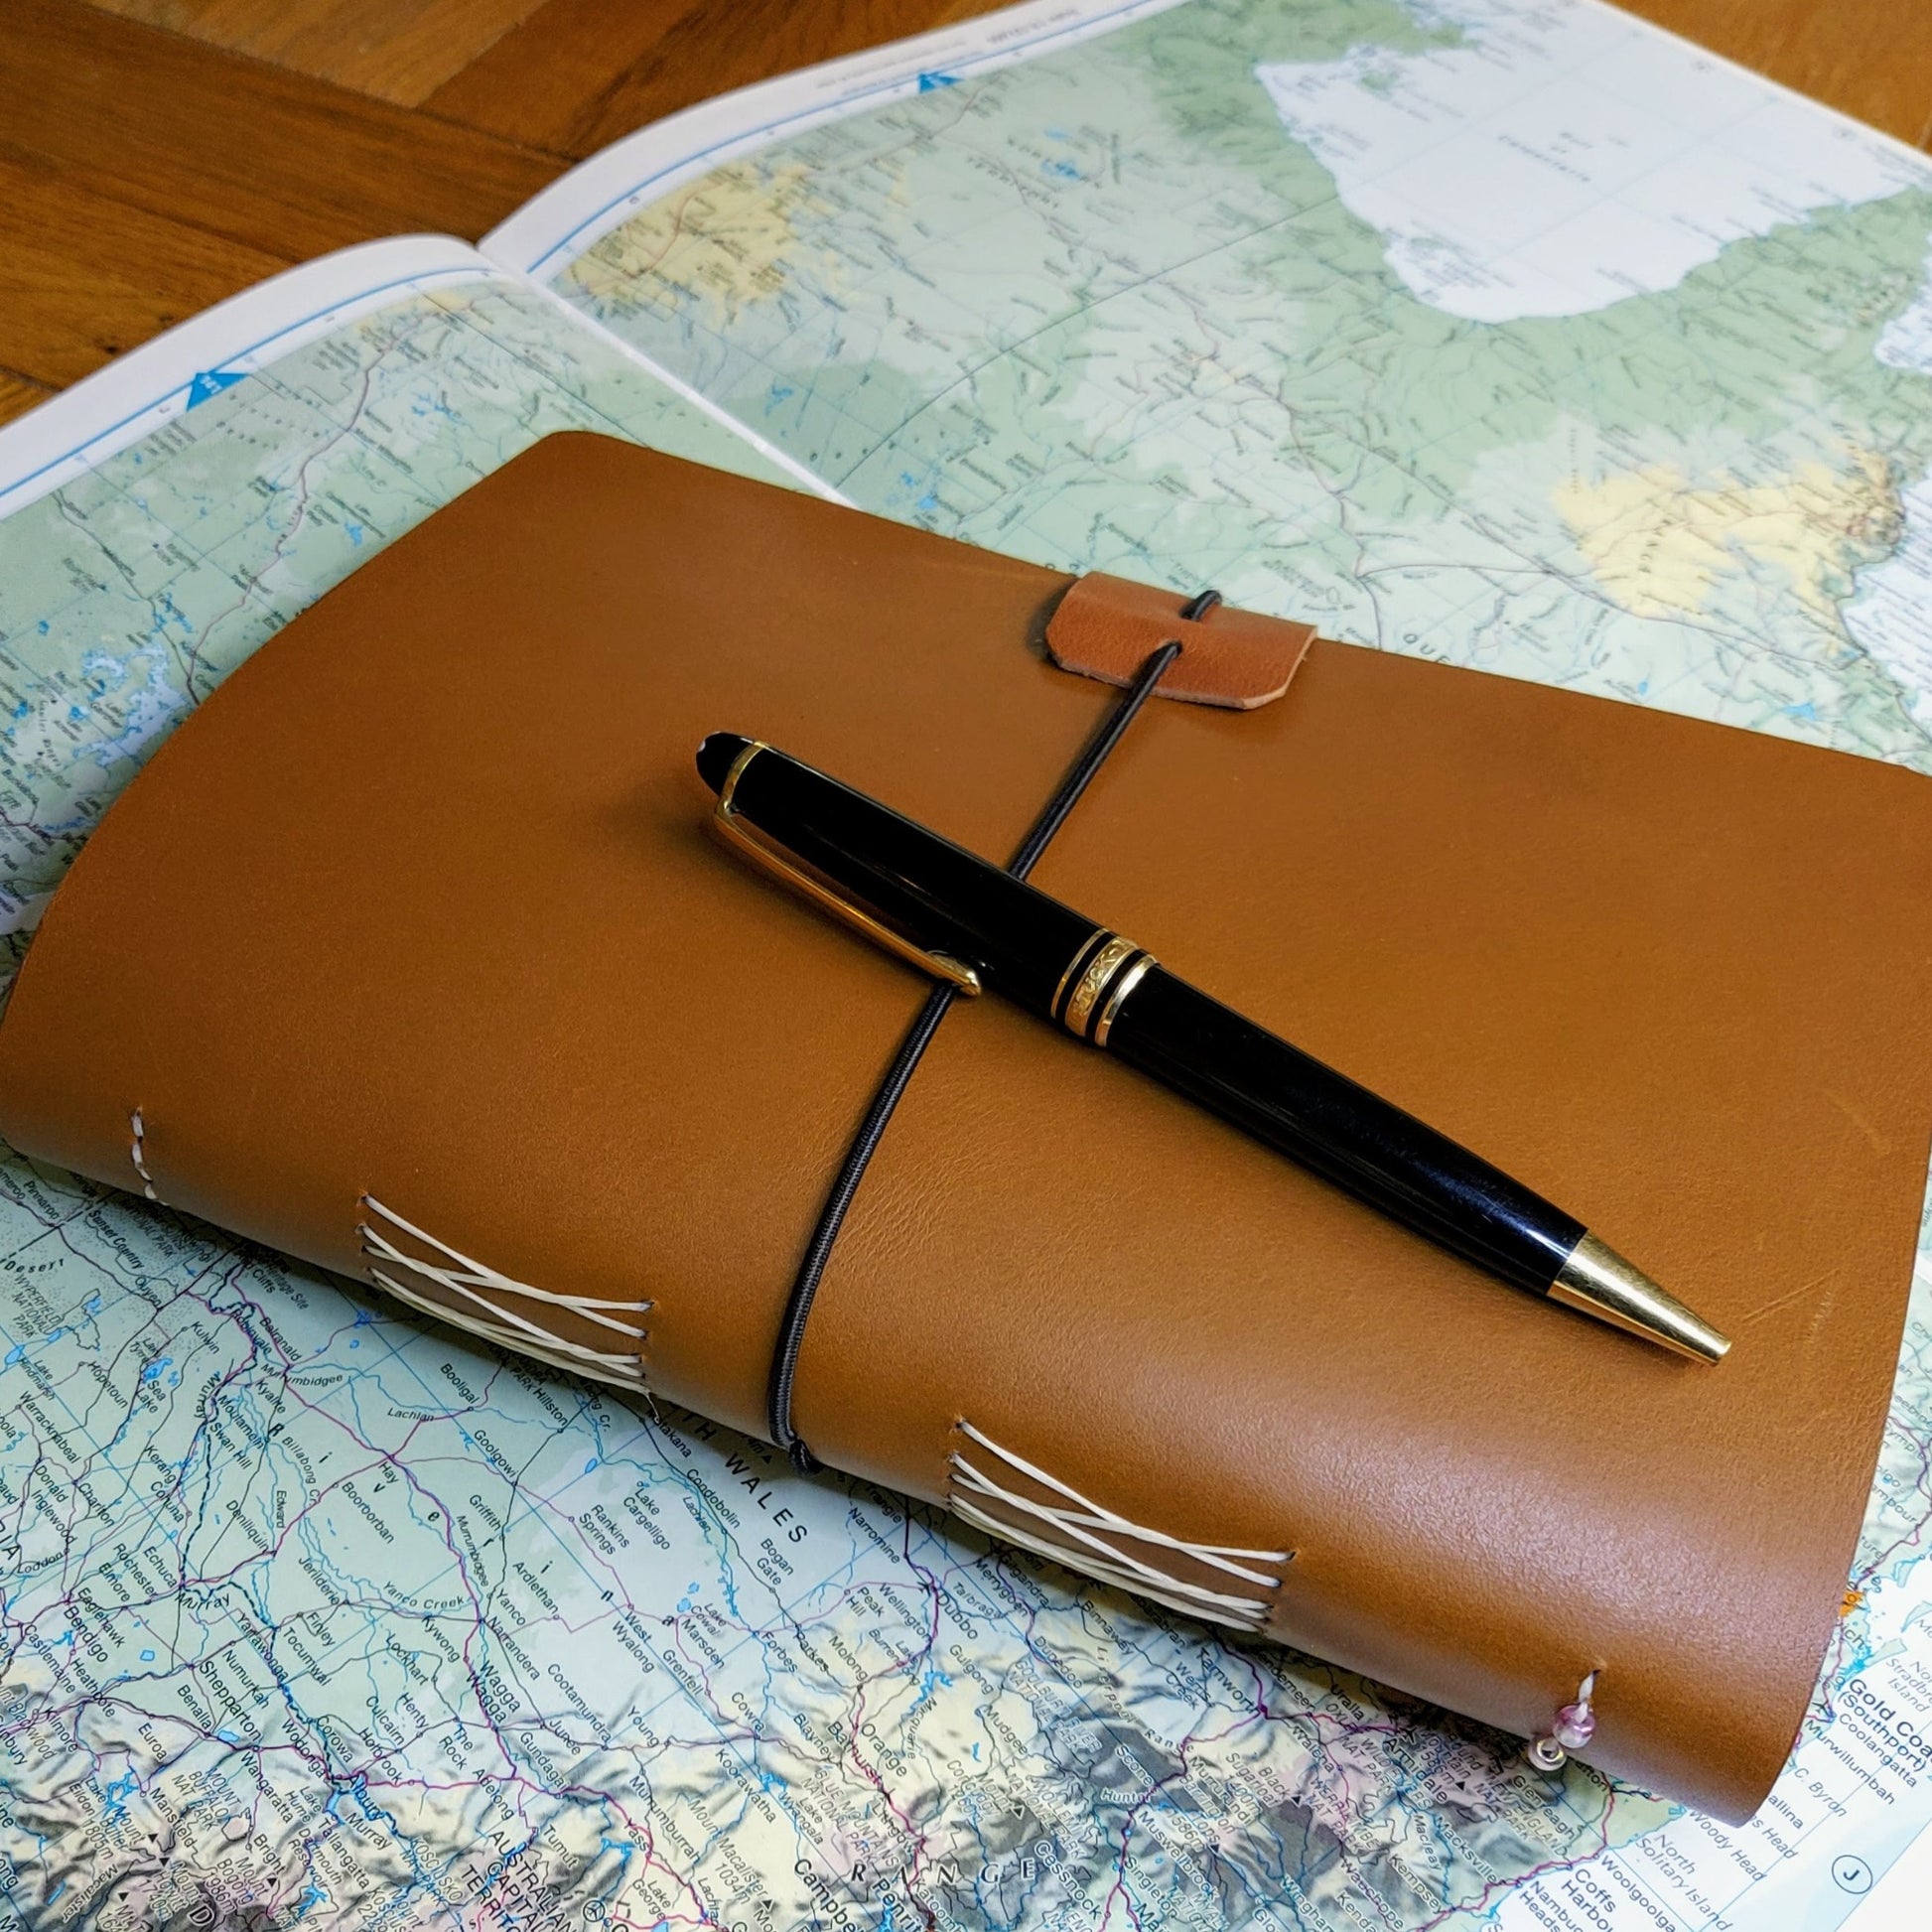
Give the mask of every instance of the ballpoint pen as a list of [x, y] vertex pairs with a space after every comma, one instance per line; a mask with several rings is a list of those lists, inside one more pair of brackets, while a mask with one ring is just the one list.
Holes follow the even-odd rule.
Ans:
[[972, 995], [988, 988], [1137, 1068], [1491, 1274], [1693, 1359], [1717, 1362], [1729, 1341], [1563, 1210], [1455, 1142], [1171, 973], [1139, 945], [874, 799], [759, 741], [717, 732], [699, 748], [698, 771], [719, 798], [712, 824], [736, 850], [895, 953]]

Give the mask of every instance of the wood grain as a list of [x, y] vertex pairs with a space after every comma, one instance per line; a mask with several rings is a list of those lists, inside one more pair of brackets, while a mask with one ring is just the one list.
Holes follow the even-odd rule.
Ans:
[[541, 5], [543, 0], [93, 0], [102, 9], [276, 64], [389, 102], [414, 106]]
[[0, 141], [84, 177], [84, 185], [169, 219], [188, 221], [293, 261], [361, 239], [417, 228], [477, 236], [555, 175], [558, 161], [499, 139], [101, 14], [75, 0], [7, 0], [7, 31], [0, 34]]
[[288, 265], [286, 257], [257, 250], [224, 236], [93, 194], [43, 160], [0, 148], [0, 361], [35, 380], [58, 386], [73, 381], [119, 352]]
[[7, 27], [0, 40], [0, 363], [40, 382], [67, 383], [133, 344], [290, 264], [358, 240], [425, 228], [478, 236], [557, 172], [556, 158], [101, 14], [72, 0], [8, 0]]
[[1932, 149], [1932, 6], [1925, 0], [1622, 0], [1630, 10], [1918, 147]]
[[[397, 101], [426, 101], [438, 111], [524, 141], [582, 155], [675, 108], [751, 80], [988, 10], [982, 0], [96, 0], [96, 4]], [[1932, 146], [1932, 7], [1927, 0], [1624, 0], [1635, 12], [1919, 146]]]
[[785, 71], [955, 22], [991, 10], [985, 0], [556, 0], [549, 2], [427, 99], [432, 110], [515, 140], [582, 156], [687, 105]]
[[0, 425], [26, 412], [54, 392], [51, 388], [10, 370], [0, 369]]

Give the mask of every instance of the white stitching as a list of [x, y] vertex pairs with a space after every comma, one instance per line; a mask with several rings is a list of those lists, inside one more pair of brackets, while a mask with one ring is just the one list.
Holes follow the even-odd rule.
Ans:
[[[653, 1305], [562, 1294], [521, 1283], [448, 1245], [366, 1193], [360, 1205], [447, 1259], [448, 1265], [411, 1255], [366, 1222], [357, 1224], [370, 1279], [410, 1306], [501, 1346], [535, 1356], [554, 1365], [637, 1389], [645, 1386], [640, 1352], [648, 1331], [641, 1324], [618, 1319], [614, 1311], [640, 1316]], [[564, 1338], [477, 1291], [483, 1289], [566, 1311], [591, 1323], [634, 1339], [638, 1352], [596, 1349]], [[418, 1287], [406, 1286], [378, 1262], [409, 1270], [433, 1286], [475, 1305], [488, 1319], [422, 1294]]]
[[1117, 1586], [1133, 1595], [1155, 1600], [1193, 1616], [1237, 1629], [1258, 1631], [1265, 1625], [1266, 1603], [1203, 1590], [1173, 1578], [1164, 1588], [1061, 1544], [1032, 1535], [1009, 1521], [978, 1509], [965, 1499], [955, 1498], [949, 1506], [961, 1519], [989, 1532], [1001, 1541], [1017, 1544], [1097, 1581]]
[[[1263, 1627], [1270, 1607], [1268, 1599], [1221, 1591], [1184, 1580], [1119, 1546], [1122, 1539], [1175, 1554], [1271, 1591], [1280, 1589], [1282, 1578], [1245, 1567], [1249, 1564], [1287, 1565], [1294, 1554], [1194, 1543], [1135, 1523], [1091, 1499], [961, 1420], [956, 1426], [961, 1434], [1012, 1468], [1065, 1499], [1072, 1507], [1048, 1504], [1006, 1487], [956, 1450], [949, 1457], [953, 1474], [949, 1506], [969, 1522], [1068, 1566], [1192, 1614], [1247, 1630]], [[1087, 1547], [1075, 1549], [984, 1509], [975, 1497], [998, 1503]]]
[[486, 1270], [463, 1271], [432, 1266], [398, 1248], [378, 1231], [365, 1223], [358, 1226], [365, 1252], [392, 1264], [404, 1266], [433, 1277], [441, 1285], [455, 1290], [507, 1321], [521, 1321], [511, 1310], [500, 1310], [472, 1292], [478, 1288], [493, 1288], [502, 1293], [511, 1293], [569, 1310], [593, 1324], [641, 1340], [647, 1335], [643, 1326], [618, 1319], [616, 1315], [595, 1311], [620, 1309], [640, 1313], [639, 1305], [626, 1302], [596, 1301], [538, 1290]]
[[[1181, 1552], [1248, 1581], [1278, 1586], [1280, 1579], [1260, 1576], [1218, 1559], [1245, 1558], [1264, 1563], [1284, 1564], [1290, 1560], [1289, 1554], [1192, 1543], [1136, 1524], [1090, 1499], [1030, 1461], [992, 1441], [963, 1419], [956, 1425], [961, 1433], [1020, 1471], [1076, 1504], [1089, 1514], [1080, 1520], [1101, 1525], [1146, 1543]], [[978, 1484], [990, 1494], [1004, 1493], [980, 1476]], [[979, 1475], [955, 1452], [954, 1464]], [[1055, 1515], [1071, 1516], [1072, 1512], [1053, 1511]]]
[[634, 1390], [644, 1389], [641, 1365], [633, 1356], [592, 1355], [586, 1360], [572, 1359], [533, 1342], [526, 1341], [407, 1289], [399, 1281], [371, 1274], [387, 1292], [418, 1311], [520, 1355], [542, 1361], [568, 1372]]
[[131, 1142], [130, 1155], [133, 1167], [141, 1181], [144, 1195], [149, 1201], [158, 1201], [159, 1197], [145, 1158], [145, 1130], [142, 1108], [136, 1107], [130, 1115]]
[[965, 1487], [977, 1494], [1019, 1509], [1050, 1527], [1067, 1534], [1105, 1558], [1123, 1566], [1152, 1583], [1167, 1585], [1172, 1581], [1170, 1575], [1093, 1533], [1097, 1527], [1117, 1537], [1148, 1541], [1245, 1581], [1273, 1589], [1280, 1587], [1280, 1579], [1234, 1564], [1214, 1552], [1129, 1524], [1117, 1524], [1037, 1502], [1009, 1490], [989, 1478], [963, 1457], [955, 1454], [952, 1459], [955, 1470], [966, 1479]]

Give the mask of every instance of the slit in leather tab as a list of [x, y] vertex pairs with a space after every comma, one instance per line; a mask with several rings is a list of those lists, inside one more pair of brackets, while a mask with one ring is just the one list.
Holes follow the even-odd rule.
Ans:
[[1216, 606], [1199, 620], [1182, 616], [1186, 602], [1174, 593], [1101, 573], [1090, 573], [1077, 579], [1063, 596], [1046, 628], [1045, 643], [1052, 660], [1063, 669], [1119, 686], [1132, 685], [1150, 653], [1172, 639], [1182, 643], [1182, 651], [1157, 687], [1160, 697], [1245, 710], [1272, 702], [1286, 691], [1315, 634], [1314, 626]]

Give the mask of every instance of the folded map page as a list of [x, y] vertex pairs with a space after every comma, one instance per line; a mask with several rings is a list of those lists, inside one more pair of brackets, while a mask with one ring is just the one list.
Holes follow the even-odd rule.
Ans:
[[[136, 352], [0, 436], [0, 915], [15, 958], [73, 852], [149, 749], [246, 653], [378, 547], [552, 428], [596, 427], [1052, 563], [1224, 592], [1346, 637], [1596, 690], [1932, 768], [1932, 163], [1593, 4], [1497, 0], [1051, 0], [694, 109], [588, 162], [475, 250], [435, 237], [376, 244], [294, 272]], [[1731, 1831], [1574, 1766], [1550, 1780], [1500, 1737], [1303, 1658], [1217, 1638], [857, 1483], [795, 1477], [768, 1449], [474, 1348], [381, 1300], [136, 1201], [7, 1158], [0, 1176], [0, 1903], [24, 1925], [476, 1925], [1549, 1927], [1775, 1932], [1840, 1924], [1928, 1819], [1932, 1754], [1932, 1272], [1922, 1268], [1864, 1539], [1811, 1721], [1785, 1780], [1752, 1826]]]

